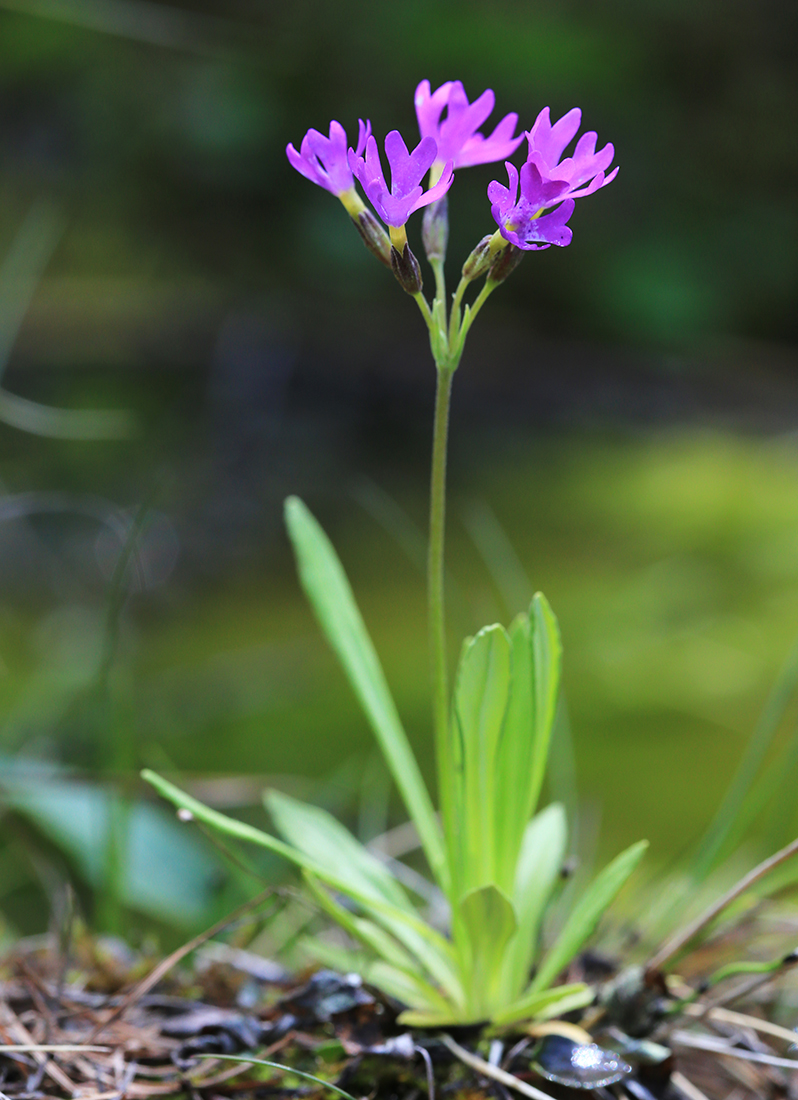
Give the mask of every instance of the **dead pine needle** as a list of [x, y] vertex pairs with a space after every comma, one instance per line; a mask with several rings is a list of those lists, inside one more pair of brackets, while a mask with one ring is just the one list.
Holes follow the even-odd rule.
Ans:
[[735, 1047], [725, 1040], [718, 1037], [677, 1030], [670, 1034], [670, 1042], [676, 1045], [710, 1052], [746, 1061], [787, 1069], [798, 1070], [798, 1059], [790, 1059]]
[[653, 978], [664, 966], [729, 905], [770, 871], [798, 852], [798, 838], [759, 864], [728, 891], [696, 918], [663, 944], [646, 966], [646, 978]]
[[673, 1085], [689, 1100], [709, 1100], [704, 1093], [679, 1071], [675, 1071], [671, 1075], [670, 1079]]
[[446, 1034], [442, 1034], [438, 1037], [448, 1049], [461, 1061], [484, 1076], [492, 1079], [534, 1100], [554, 1100], [551, 1096], [521, 1080], [513, 1075], [486, 1061], [462, 1047]]
[[425, 1048], [416, 1044], [414, 1048], [417, 1054], [421, 1056], [424, 1062], [426, 1075], [429, 1100], [435, 1100], [434, 1074], [431, 1056]]
[[682, 1012], [687, 1015], [699, 1018], [704, 1017], [709, 1020], [721, 1023], [728, 1023], [739, 1027], [743, 1027], [781, 1039], [793, 1045], [796, 1041], [796, 1033], [788, 1029], [760, 1018], [719, 1007], [713, 1007], [707, 1008], [699, 1003], [682, 1007]]
[[218, 934], [246, 913], [256, 908], [275, 893], [275, 887], [270, 887], [226, 916], [209, 928], [183, 945], [163, 960], [130, 991], [104, 1021], [97, 1025], [87, 1039], [87, 1043], [91, 1043], [113, 1022], [123, 1016], [128, 1009], [145, 995], [179, 962], [209, 939]]

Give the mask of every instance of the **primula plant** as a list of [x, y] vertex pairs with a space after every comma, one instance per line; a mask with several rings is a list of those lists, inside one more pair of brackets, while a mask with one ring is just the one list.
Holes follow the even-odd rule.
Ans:
[[[561, 651], [556, 619], [542, 594], [508, 627], [488, 626], [464, 643], [451, 699], [448, 686], [443, 583], [446, 451], [451, 386], [471, 325], [491, 292], [505, 280], [527, 252], [569, 245], [575, 200], [599, 190], [614, 178], [612, 144], [596, 151], [596, 133], [583, 133], [570, 156], [564, 155], [580, 128], [581, 112], [574, 108], [553, 124], [546, 107], [527, 133], [516, 133], [518, 116], [508, 113], [488, 135], [480, 132], [495, 104], [490, 89], [470, 104], [460, 82], [447, 82], [435, 91], [423, 80], [414, 97], [421, 139], [411, 152], [398, 131], [390, 131], [383, 142], [389, 177], [369, 122], [360, 121], [356, 146], [349, 147], [343, 127], [333, 120], [327, 137], [313, 129], [286, 156], [299, 173], [339, 198], [370, 251], [394, 272], [402, 288], [415, 299], [428, 328], [437, 377], [431, 481], [428, 586], [437, 782], [437, 812], [414, 757], [379, 662], [334, 549], [303, 503], [294, 497], [286, 503], [286, 519], [305, 590], [365, 712], [416, 829], [433, 880], [448, 904], [447, 927], [434, 927], [394, 872], [325, 811], [271, 791], [265, 801], [282, 840], [211, 810], [149, 771], [144, 776], [168, 799], [219, 831], [269, 848], [299, 866], [318, 904], [367, 950], [364, 978], [406, 1006], [401, 1022], [429, 1026], [491, 1022], [497, 1025], [555, 1016], [590, 1003], [595, 993], [584, 984], [556, 984], [640, 859], [646, 842], [635, 844], [604, 868], [569, 913], [553, 942], [541, 950], [543, 921], [558, 884], [568, 841], [563, 808], [555, 803], [537, 812], [557, 709]], [[489, 213], [497, 226], [469, 254], [450, 302], [444, 270], [448, 232], [447, 194], [461, 168], [504, 160], [508, 182], [488, 185]], [[422, 243], [435, 280], [432, 301], [424, 295], [420, 265], [409, 245], [405, 224], [423, 209]], [[526, 143], [526, 158], [520, 169], [509, 159]], [[472, 298], [471, 283], [483, 282]]]

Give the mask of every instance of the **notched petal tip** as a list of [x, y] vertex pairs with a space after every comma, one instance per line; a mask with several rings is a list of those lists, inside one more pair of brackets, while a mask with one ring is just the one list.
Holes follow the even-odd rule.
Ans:
[[371, 135], [371, 125], [370, 120], [366, 120], [358, 119], [358, 139], [355, 152], [357, 156], [362, 156], [368, 139]]

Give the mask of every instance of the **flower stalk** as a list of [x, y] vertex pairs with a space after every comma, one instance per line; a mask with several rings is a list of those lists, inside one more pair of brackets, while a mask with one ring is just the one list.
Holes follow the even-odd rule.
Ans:
[[430, 646], [432, 659], [433, 712], [437, 761], [440, 770], [442, 749], [448, 735], [448, 676], [446, 644], [444, 574], [445, 520], [446, 506], [446, 476], [448, 429], [453, 370], [445, 366], [438, 366], [437, 374], [430, 489], [430, 508], [428, 562], [428, 603]]

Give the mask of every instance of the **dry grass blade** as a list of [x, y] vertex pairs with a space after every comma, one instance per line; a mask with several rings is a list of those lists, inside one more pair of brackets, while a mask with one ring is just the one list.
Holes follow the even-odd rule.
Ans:
[[648, 963], [646, 969], [647, 978], [654, 978], [665, 964], [669, 961], [733, 901], [741, 895], [774, 868], [798, 852], [798, 838], [758, 865], [696, 918], [663, 944]]
[[699, 1050], [703, 1050], [745, 1061], [795, 1070], [798, 1070], [798, 1059], [790, 1059], [754, 1051], [750, 1051], [732, 1046], [724, 1040], [713, 1036], [696, 1034], [676, 1029], [669, 1037], [669, 1041], [673, 1044]]
[[123, 1016], [126, 1011], [148, 992], [181, 960], [213, 936], [219, 933], [246, 913], [257, 907], [275, 893], [275, 889], [272, 886], [254, 898], [248, 901], [208, 929], [183, 945], [162, 961], [124, 997], [122, 1001], [109, 1015], [105, 1020], [97, 1025], [87, 1039], [88, 1044], [92, 1042], [112, 1023]]
[[752, 1029], [760, 1033], [783, 1039], [786, 1043], [795, 1044], [797, 1036], [795, 1032], [760, 1018], [718, 1007], [708, 1009], [700, 1004], [686, 1005], [682, 1010], [683, 1014]]
[[63, 1052], [84, 1053], [111, 1053], [111, 1048], [107, 1046], [93, 1046], [82, 1044], [51, 1044], [22, 1043], [18, 1044], [8, 1044], [0, 1045], [0, 1053], [30, 1052], [55, 1053]]
[[[30, 1049], [39, 1046], [8, 1003], [0, 1003], [0, 1016], [6, 1029], [14, 1038], [19, 1040], [20, 1045], [26, 1045]], [[67, 1074], [44, 1053], [40, 1051], [33, 1051], [32, 1055], [37, 1064], [44, 1067], [44, 1071], [59, 1087], [63, 1089], [71, 1096], [76, 1092], [76, 1087]]]
[[535, 1100], [554, 1100], [550, 1095], [541, 1091], [498, 1067], [494, 1066], [460, 1046], [449, 1035], [442, 1034], [438, 1037], [448, 1049], [461, 1061], [484, 1076], [493, 1079], [501, 1084]]
[[429, 1100], [435, 1100], [434, 1075], [432, 1060], [428, 1051], [423, 1047], [416, 1045], [414, 1049], [417, 1054], [421, 1056], [424, 1062], [426, 1075]]
[[676, 1071], [671, 1074], [670, 1079], [673, 1085], [689, 1100], [708, 1100], [707, 1096], [687, 1078], [681, 1072]]

